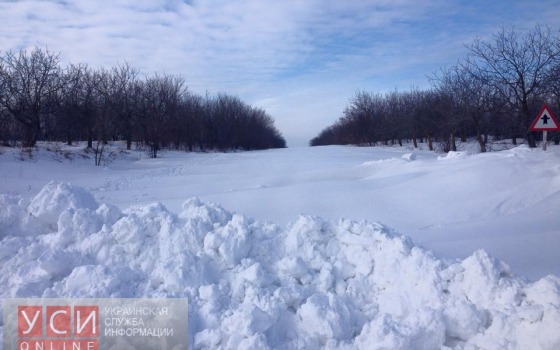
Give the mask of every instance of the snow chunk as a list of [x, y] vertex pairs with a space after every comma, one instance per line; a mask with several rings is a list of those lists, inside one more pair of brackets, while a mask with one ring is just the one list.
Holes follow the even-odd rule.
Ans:
[[238, 334], [246, 337], [254, 335], [259, 333], [263, 333], [272, 326], [272, 320], [269, 315], [258, 307], [252, 304], [244, 303], [230, 316], [224, 319], [223, 327], [232, 334]]
[[98, 206], [89, 192], [64, 184], [49, 183], [28, 205], [16, 197], [0, 196], [3, 233], [0, 239], [0, 297], [189, 297], [189, 346], [194, 349], [209, 348], [290, 348], [313, 349], [329, 348], [374, 349], [560, 349], [560, 280], [553, 275], [530, 284], [512, 275], [507, 265], [480, 250], [463, 260], [451, 263], [443, 261], [382, 225], [348, 220], [328, 221], [312, 216], [302, 216], [285, 228], [231, 213], [215, 204], [206, 204], [197, 199], [185, 200], [181, 214], [173, 213], [159, 203], [135, 206], [122, 211], [111, 205]]
[[358, 349], [370, 349], [377, 350], [394, 349], [405, 350], [444, 349], [443, 345], [445, 338], [442, 332], [444, 328], [438, 316], [427, 312], [426, 316], [436, 316], [432, 318], [425, 317], [421, 322], [421, 326], [407, 322], [403, 323], [399, 322], [395, 322], [389, 314], [383, 314], [366, 324], [363, 328], [360, 334], [356, 337], [355, 346]]
[[497, 303], [508, 305], [511, 304], [519, 304], [521, 296], [521, 285], [520, 281], [510, 278], [511, 274], [507, 265], [491, 257], [483, 250], [478, 250], [471, 256], [465, 259], [461, 264], [464, 269], [462, 275], [461, 287], [466, 296], [471, 302], [488, 307]]
[[95, 297], [140, 297], [138, 287], [142, 280], [142, 274], [127, 267], [121, 267], [111, 268], [107, 266], [97, 265], [82, 265], [73, 269], [70, 275], [61, 281], [55, 284], [53, 288], [46, 291], [44, 296], [51, 297], [90, 298]]
[[410, 162], [416, 160], [417, 156], [415, 153], [407, 153], [401, 156], [405, 160]]
[[50, 181], [31, 201], [28, 210], [31, 215], [38, 218], [50, 226], [54, 226], [57, 222], [59, 216], [65, 209], [89, 209], [93, 210], [97, 209], [98, 205], [92, 194], [82, 188], [72, 186], [67, 183], [57, 183]]
[[300, 319], [300, 328], [302, 332], [309, 334], [305, 337], [311, 340], [317, 340], [318, 344], [324, 346], [329, 339], [344, 340], [352, 339], [356, 326], [356, 321], [347, 301], [337, 295], [330, 293], [317, 293], [310, 297], [299, 309], [297, 313]]
[[463, 151], [450, 151], [444, 156], [438, 156], [437, 160], [451, 160], [464, 159], [468, 157], [468, 153]]
[[9, 232], [13, 232], [14, 231], [19, 232], [19, 226], [22, 219], [22, 214], [21, 199], [17, 197], [4, 194], [0, 194], [0, 239]]
[[206, 236], [204, 240], [204, 248], [209, 255], [213, 256], [222, 261], [226, 266], [230, 268], [240, 263], [242, 259], [246, 257], [251, 249], [251, 232], [247, 224], [247, 219], [239, 215], [234, 215], [231, 220], [224, 226], [217, 229]]

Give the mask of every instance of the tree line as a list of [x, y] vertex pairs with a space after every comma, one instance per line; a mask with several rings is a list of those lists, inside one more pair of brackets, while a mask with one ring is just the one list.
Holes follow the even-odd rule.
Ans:
[[156, 158], [160, 149], [209, 150], [227, 151], [232, 150], [256, 150], [286, 147], [286, 142], [274, 124], [274, 119], [262, 109], [253, 107], [233, 95], [201, 96], [190, 92], [182, 76], [163, 74], [141, 76], [139, 70], [126, 63], [110, 68], [93, 69], [84, 64], [69, 64], [63, 67], [60, 62], [59, 55], [44, 49], [36, 48], [29, 52], [25, 51], [0, 53], [0, 143], [11, 146], [34, 147], [39, 140], [62, 141], [71, 144], [76, 141], [87, 141], [87, 148], [105, 144], [113, 140], [124, 140], [129, 150], [134, 143], [148, 150], [151, 157]]
[[[402, 145], [403, 141], [411, 141], [418, 148], [418, 142], [427, 142], [431, 151], [438, 145], [441, 151], [456, 151], [456, 139], [475, 138], [482, 152], [486, 152], [489, 139], [496, 140], [511, 139], [512, 143], [525, 142], [531, 147], [535, 147], [540, 135], [528, 130], [544, 102], [548, 104], [557, 116], [560, 108], [560, 38], [548, 28], [537, 27], [527, 32], [521, 32], [514, 29], [502, 27], [490, 40], [477, 39], [467, 46], [469, 54], [453, 66], [444, 68], [430, 76], [431, 88], [423, 90], [415, 89], [404, 92], [396, 91], [384, 94], [359, 91], [352, 97], [339, 120], [326, 128], [310, 141], [311, 146], [335, 144], [369, 145], [386, 144], [397, 144]], [[556, 131], [551, 135], [557, 145], [560, 140], [559, 135]]]

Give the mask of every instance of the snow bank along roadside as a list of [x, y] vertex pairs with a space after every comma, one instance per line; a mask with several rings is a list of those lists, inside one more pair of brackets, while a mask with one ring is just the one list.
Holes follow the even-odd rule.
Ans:
[[380, 224], [344, 220], [328, 222], [316, 217], [302, 216], [286, 228], [253, 220], [196, 199], [187, 200], [179, 214], [170, 212], [159, 203], [120, 210], [112, 205], [97, 203], [91, 194], [82, 188], [51, 182], [28, 203], [20, 197], [0, 194], [0, 297], [189, 297], [190, 348], [220, 348], [243, 349], [261, 348], [290, 349], [346, 348], [359, 349], [560, 349], [560, 278], [549, 276], [529, 284], [513, 276], [506, 265], [479, 250], [461, 262], [446, 263]]

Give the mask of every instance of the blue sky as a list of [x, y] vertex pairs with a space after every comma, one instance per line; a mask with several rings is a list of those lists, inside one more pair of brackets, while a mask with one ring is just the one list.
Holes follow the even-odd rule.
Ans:
[[537, 24], [550, 26], [557, 32], [560, 28], [560, 7], [557, 0], [528, 1], [506, 0], [481, 1], [445, 0], [238, 0], [33, 0], [11, 1], [0, 0], [0, 51], [27, 49], [38, 46], [60, 53], [63, 62], [86, 63], [93, 67], [115, 65], [126, 60], [146, 73], [163, 72], [183, 75], [190, 90], [202, 94], [224, 92], [238, 96], [250, 104], [264, 108], [275, 118], [276, 124], [291, 146], [302, 145], [340, 117], [349, 99], [359, 90], [382, 92], [429, 86], [428, 75], [447, 65], [453, 64], [466, 55], [465, 45], [477, 37], [488, 38], [502, 25], [515, 27], [520, 30], [533, 28]]

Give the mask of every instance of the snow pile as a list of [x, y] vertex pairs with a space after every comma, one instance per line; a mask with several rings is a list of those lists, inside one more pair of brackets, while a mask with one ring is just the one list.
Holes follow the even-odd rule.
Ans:
[[416, 160], [417, 156], [415, 153], [404, 153], [401, 158], [405, 160], [410, 162]]
[[191, 348], [258, 349], [317, 349], [321, 348], [378, 349], [560, 349], [560, 278], [550, 276], [529, 284], [511, 274], [507, 266], [481, 250], [460, 262], [446, 263], [380, 224], [343, 220], [332, 222], [305, 215], [286, 228], [249, 219], [195, 199], [186, 200], [179, 214], [172, 213], [159, 203], [134, 207], [121, 211], [115, 206], [96, 203], [91, 194], [81, 188], [51, 182], [29, 204], [16, 196], [0, 195], [0, 297], [189, 297], [189, 336]]
[[449, 151], [443, 156], [438, 156], [437, 159], [440, 160], [459, 159], [466, 159], [464, 158], [468, 157], [468, 152], [462, 151]]

